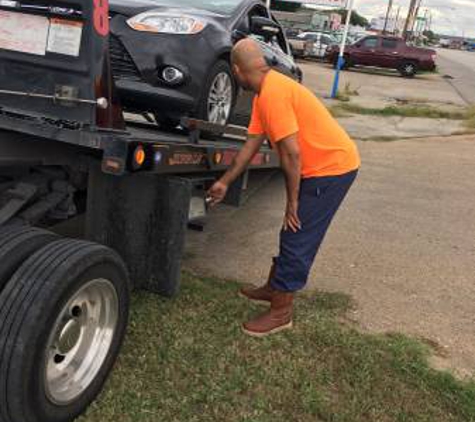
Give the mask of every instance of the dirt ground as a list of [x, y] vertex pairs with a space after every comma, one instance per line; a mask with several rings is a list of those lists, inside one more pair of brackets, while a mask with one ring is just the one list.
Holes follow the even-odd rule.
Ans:
[[[474, 179], [475, 136], [425, 139], [390, 142], [359, 142], [363, 163], [360, 177], [330, 231], [312, 272], [309, 288], [345, 292], [354, 298], [357, 307], [348, 317], [362, 329], [377, 332], [401, 332], [428, 340], [438, 346], [434, 361], [437, 366], [454, 370], [457, 375], [467, 377], [475, 374], [475, 333], [474, 314], [475, 292], [475, 210]], [[244, 207], [232, 211], [221, 209], [214, 211], [205, 233], [190, 233], [186, 266], [199, 274], [255, 283], [264, 281], [272, 256], [276, 251], [279, 229], [282, 219], [285, 194], [282, 180], [277, 176], [249, 200]]]

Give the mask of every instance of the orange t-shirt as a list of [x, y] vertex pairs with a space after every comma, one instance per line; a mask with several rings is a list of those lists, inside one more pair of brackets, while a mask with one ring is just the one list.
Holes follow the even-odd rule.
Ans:
[[341, 175], [358, 169], [360, 165], [360, 157], [355, 144], [344, 130], [312, 92], [300, 84], [290, 78], [272, 70], [266, 76], [260, 94], [255, 97], [250, 125], [248, 131], [249, 135], [258, 135], [265, 134], [271, 143], [274, 144], [298, 132], [303, 178]]

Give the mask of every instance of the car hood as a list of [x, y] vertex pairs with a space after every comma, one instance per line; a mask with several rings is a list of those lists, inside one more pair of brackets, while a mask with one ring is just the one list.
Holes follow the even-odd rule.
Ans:
[[205, 17], [222, 21], [226, 20], [227, 16], [220, 15], [212, 12], [197, 8], [187, 7], [175, 7], [162, 5], [159, 0], [141, 0], [132, 2], [129, 0], [110, 0], [110, 9], [113, 14], [121, 14], [127, 16], [134, 16], [145, 11], [154, 10], [164, 13], [169, 13], [176, 14], [176, 13], [188, 15]]

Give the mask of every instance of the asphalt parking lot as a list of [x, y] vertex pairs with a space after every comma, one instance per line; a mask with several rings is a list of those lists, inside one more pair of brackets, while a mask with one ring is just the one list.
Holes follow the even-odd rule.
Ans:
[[[459, 376], [469, 376], [475, 371], [475, 329], [473, 313], [475, 290], [473, 286], [475, 222], [475, 199], [473, 195], [475, 136], [410, 140], [395, 142], [359, 142], [364, 164], [359, 179], [333, 226], [312, 273], [309, 288], [349, 293], [355, 300], [356, 309], [347, 317], [362, 329], [374, 332], [402, 332], [427, 340], [437, 348], [434, 362], [437, 367], [454, 369]], [[276, 251], [279, 228], [282, 220], [285, 191], [281, 178], [276, 177], [249, 200], [245, 206], [232, 212], [219, 209], [214, 212], [205, 233], [190, 233], [186, 266], [197, 273], [258, 284], [265, 279], [271, 258]]]

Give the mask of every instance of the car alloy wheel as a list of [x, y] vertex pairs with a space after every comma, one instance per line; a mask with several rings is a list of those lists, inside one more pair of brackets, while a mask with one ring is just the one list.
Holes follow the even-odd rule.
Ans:
[[208, 121], [213, 123], [225, 125], [227, 123], [231, 113], [233, 102], [233, 82], [229, 74], [225, 72], [220, 72], [215, 77], [211, 85], [208, 97], [207, 109], [208, 117]]
[[407, 64], [404, 69], [405, 73], [409, 75], [414, 73], [414, 65], [412, 64]]

